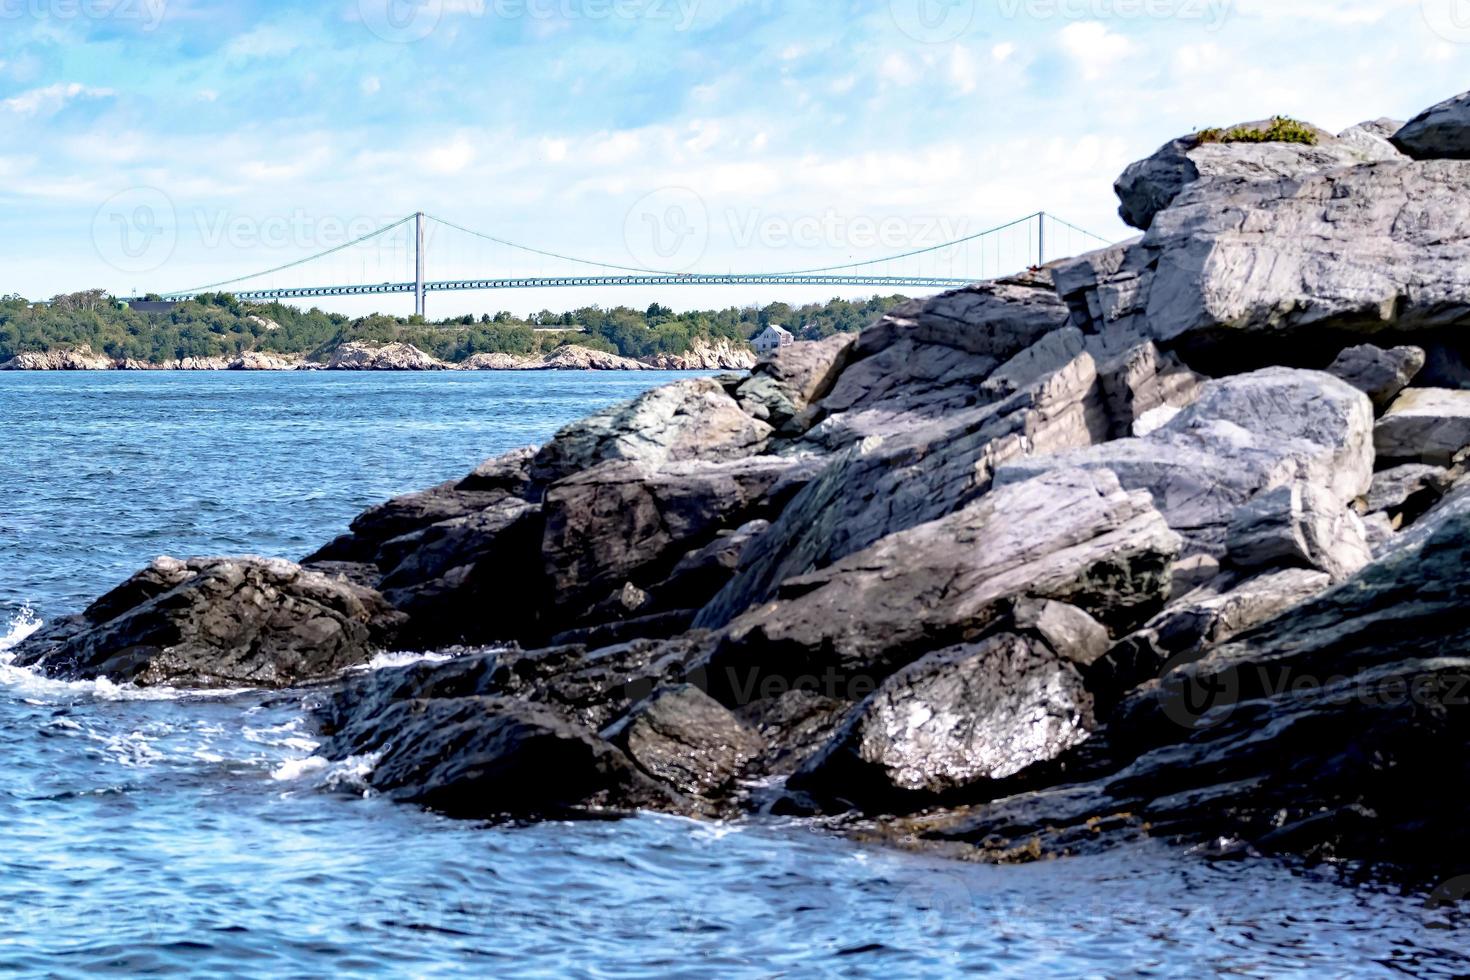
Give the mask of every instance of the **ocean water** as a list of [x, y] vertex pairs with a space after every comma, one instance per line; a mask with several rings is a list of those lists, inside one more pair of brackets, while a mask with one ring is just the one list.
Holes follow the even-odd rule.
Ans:
[[307, 694], [238, 692], [211, 696], [48, 681], [8, 665], [4, 652], [45, 618], [72, 611], [158, 554], [259, 553], [297, 557], [337, 533], [358, 510], [385, 497], [459, 476], [486, 456], [546, 438], [567, 421], [671, 378], [667, 375], [0, 374], [0, 972], [57, 976], [123, 974], [653, 977], [660, 976], [1098, 976], [1463, 975], [1470, 946], [1464, 913], [1392, 887], [1348, 885], [1338, 869], [1294, 870], [1270, 863], [1214, 863], [1158, 844], [1070, 862], [997, 869], [862, 846], [779, 821], [728, 826], [657, 817], [507, 829], [460, 823], [363, 795], [360, 766], [323, 764], [305, 717]]

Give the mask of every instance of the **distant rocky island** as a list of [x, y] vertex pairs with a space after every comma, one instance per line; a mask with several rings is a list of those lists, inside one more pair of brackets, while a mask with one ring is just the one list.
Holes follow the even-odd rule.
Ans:
[[575, 370], [586, 371], [689, 371], [750, 370], [758, 360], [749, 347], [723, 339], [714, 343], [700, 338], [685, 353], [656, 355], [639, 360], [574, 344], [565, 344], [544, 355], [519, 355], [503, 353], [476, 354], [457, 364], [440, 360], [407, 343], [377, 345], [351, 341], [333, 350], [325, 361], [311, 361], [305, 356], [251, 351], [233, 356], [190, 357], [156, 362], [109, 358], [85, 346], [73, 350], [21, 353], [0, 365], [0, 370], [43, 371], [167, 370], [188, 371], [441, 371], [448, 370], [495, 371]]
[[[1188, 135], [1130, 168], [1117, 184], [1125, 218], [1144, 233], [1121, 245], [894, 308], [859, 333], [788, 346], [745, 373], [682, 380], [568, 426], [547, 444], [489, 460], [459, 479], [376, 506], [301, 562], [249, 557], [158, 560], [72, 618], [51, 624], [15, 649], [19, 661], [57, 677], [205, 688], [321, 684], [316, 715], [328, 757], [360, 764], [375, 792], [459, 817], [518, 821], [652, 810], [702, 817], [799, 816], [856, 836], [973, 859], [1022, 863], [1155, 837], [1213, 857], [1359, 862], [1433, 885], [1470, 873], [1467, 742], [1470, 712], [1470, 92], [1403, 124], [1378, 119], [1336, 135], [1284, 119]], [[446, 651], [450, 659], [370, 672], [342, 672], [391, 650]]]
[[98, 289], [33, 303], [15, 296], [0, 298], [0, 370], [90, 371], [105, 370], [263, 371], [326, 370], [434, 371], [439, 370], [749, 370], [754, 364], [753, 341], [778, 325], [792, 328], [781, 337], [813, 340], [857, 331], [905, 299], [897, 296], [855, 302], [840, 299], [797, 307], [786, 304], [681, 313], [655, 303], [645, 309], [586, 307], [558, 314], [546, 311], [522, 319], [507, 313], [434, 321], [378, 315], [356, 318], [276, 304], [245, 303], [228, 294], [208, 294], [172, 303], [153, 298], [133, 303], [118, 300]]

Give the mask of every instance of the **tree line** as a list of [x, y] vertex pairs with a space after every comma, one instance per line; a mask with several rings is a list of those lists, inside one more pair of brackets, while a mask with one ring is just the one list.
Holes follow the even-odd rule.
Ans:
[[155, 363], [189, 357], [231, 356], [251, 350], [324, 359], [345, 342], [408, 343], [444, 361], [457, 362], [479, 353], [543, 354], [570, 343], [634, 358], [685, 353], [697, 339], [746, 343], [772, 323], [783, 325], [805, 340], [860, 330], [905, 299], [898, 295], [860, 301], [841, 300], [794, 307], [784, 303], [681, 313], [655, 303], [644, 310], [590, 306], [557, 314], [548, 310], [523, 318], [507, 312], [434, 321], [377, 314], [355, 318], [316, 309], [304, 310], [278, 303], [245, 303], [228, 293], [202, 294], [165, 312], [139, 312], [98, 289], [56, 296], [46, 303], [35, 303], [16, 295], [0, 297], [0, 363], [18, 354], [87, 347], [113, 358]]

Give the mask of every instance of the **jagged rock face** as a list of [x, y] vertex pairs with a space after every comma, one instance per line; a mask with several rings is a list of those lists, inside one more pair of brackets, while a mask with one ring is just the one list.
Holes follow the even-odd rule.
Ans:
[[712, 343], [702, 338], [696, 338], [691, 344], [689, 350], [682, 354], [659, 354], [645, 359], [643, 363], [654, 369], [680, 371], [749, 371], [757, 365], [757, 357], [748, 347], [737, 345], [728, 339], [722, 338]]
[[1405, 390], [1378, 423], [1375, 430], [1375, 440], [1379, 456], [1385, 460], [1401, 462], [1414, 461], [1445, 466], [1470, 444], [1470, 391], [1426, 388]]
[[702, 611], [697, 622], [708, 629], [724, 625], [752, 605], [771, 599], [782, 582], [857, 552], [887, 536], [945, 516], [984, 494], [999, 463], [1033, 452], [1043, 453], [1090, 444], [1105, 437], [1110, 425], [1103, 408], [1094, 361], [1085, 354], [1044, 380], [1004, 401], [926, 423], [909, 423], [904, 436], [887, 441], [873, 437], [847, 452], [808, 485], [744, 553], [735, 579]]
[[[1186, 354], [1186, 361], [1224, 371], [1277, 358], [1298, 359], [1323, 345], [1322, 337], [1427, 331], [1452, 327], [1470, 314], [1470, 269], [1462, 259], [1470, 233], [1470, 214], [1462, 190], [1470, 180], [1470, 162], [1437, 161], [1357, 167], [1293, 180], [1194, 185], [1157, 217], [1143, 240], [1061, 264], [1056, 271], [1058, 288], [1073, 310], [1073, 322], [1092, 333], [1132, 334]], [[1262, 343], [1236, 342], [1243, 335], [1258, 335]]]
[[735, 397], [745, 411], [780, 430], [790, 426], [815, 402], [827, 394], [848, 363], [851, 351], [857, 340], [854, 334], [838, 334], [821, 341], [796, 343], [780, 349], [757, 365], [751, 377], [736, 390]]
[[1021, 483], [1049, 470], [1079, 466], [1110, 471], [1130, 490], [1147, 490], [1171, 527], [1188, 538], [1191, 552], [1223, 554], [1226, 532], [1237, 511], [1260, 492], [1297, 480], [1325, 488], [1331, 497], [1344, 506], [1369, 491], [1374, 465], [1372, 407], [1365, 395], [1336, 378], [1319, 372], [1274, 368], [1210, 383], [1198, 401], [1146, 438], [1122, 439], [1085, 449], [1023, 459], [1005, 464], [996, 474], [998, 484]]
[[1409, 122], [1392, 137], [1393, 144], [1405, 154], [1418, 160], [1440, 159], [1470, 160], [1470, 93], [1464, 93], [1432, 107]]
[[1225, 839], [1240, 842], [1240, 852], [1289, 852], [1318, 858], [1367, 860], [1441, 880], [1468, 870], [1461, 786], [1467, 772], [1461, 747], [1469, 726], [1464, 688], [1470, 665], [1463, 566], [1470, 557], [1470, 521], [1458, 507], [1374, 564], [1351, 582], [1296, 607], [1268, 624], [1177, 669], [1135, 695], [1110, 723], [1113, 756], [1098, 775], [1043, 792], [1024, 792], [995, 804], [898, 822], [895, 832], [941, 841], [968, 841], [998, 853], [1027, 842], [1032, 853], [1074, 853], [1125, 837], [1146, 835], [1193, 841]]
[[0, 370], [18, 370], [43, 371], [50, 370], [73, 371], [108, 370], [115, 366], [111, 358], [97, 354], [87, 345], [74, 350], [21, 353], [0, 365]]
[[333, 354], [327, 365], [327, 370], [391, 370], [395, 371], [442, 370], [447, 369], [447, 365], [411, 345], [399, 343], [394, 343], [378, 347], [358, 342], [350, 342], [339, 347]]
[[873, 546], [817, 572], [786, 580], [776, 602], [751, 609], [731, 624], [708, 664], [709, 682], [727, 698], [741, 700], [739, 691], [760, 689], [766, 680], [833, 672], [844, 689], [861, 680], [875, 682], [929, 651], [974, 640], [1005, 614], [1010, 600], [1025, 596], [1068, 602], [1114, 628], [1130, 628], [1160, 608], [1169, 590], [1170, 566], [1181, 544], [1143, 494], [1123, 493], [1116, 479], [1104, 472], [1069, 470], [1050, 473], [1031, 484], [1000, 488], [948, 517], [886, 537]]
[[[1158, 213], [1166, 210], [1190, 185], [1222, 178], [1262, 183], [1375, 162], [1403, 159], [1390, 143], [1380, 138], [1365, 139], [1350, 133], [1338, 138], [1318, 129], [1316, 145], [1293, 143], [1201, 143], [1195, 135], [1174, 140], [1149, 157], [1131, 165], [1114, 185], [1121, 202], [1120, 216], [1130, 226], [1148, 231]], [[1251, 129], [1270, 126], [1268, 121], [1243, 124]]]
[[888, 678], [855, 712], [835, 740], [790, 780], [791, 788], [881, 813], [896, 804], [913, 810], [923, 798], [936, 799], [987, 782], [1007, 779], [1036, 763], [1051, 760], [1086, 740], [1093, 726], [1092, 701], [1076, 668], [1036, 638], [1005, 633], [984, 640], [931, 653]]
[[475, 371], [492, 371], [537, 370], [544, 369], [545, 363], [543, 358], [498, 352], [473, 354], [457, 365], [460, 370]]
[[375, 592], [284, 561], [252, 558], [181, 561], [163, 558], [97, 602], [82, 615], [40, 632], [15, 649], [17, 664], [38, 665], [54, 676], [76, 679], [106, 678], [146, 686], [277, 688], [331, 678], [347, 667], [363, 664], [389, 643], [402, 618]]
[[544, 506], [546, 528], [541, 549], [555, 605], [576, 618], [574, 611], [600, 599], [629, 582], [648, 587], [663, 579], [682, 556], [712, 541], [719, 530], [773, 515], [813, 473], [813, 466], [798, 459], [759, 457], [722, 463], [671, 463], [657, 467], [635, 462], [610, 461], [555, 483], [548, 491]]
[[1426, 363], [1426, 353], [1422, 348], [1406, 346], [1386, 350], [1372, 345], [1359, 345], [1343, 351], [1327, 370], [1367, 394], [1378, 408], [1385, 407], [1412, 382]]
[[545, 485], [607, 461], [622, 460], [657, 467], [665, 463], [698, 461], [717, 462], [733, 460], [758, 453], [770, 436], [772, 427], [747, 415], [716, 379], [703, 378], [679, 382], [649, 392], [631, 402], [609, 409], [566, 427], [538, 455], [532, 467], [532, 477]]

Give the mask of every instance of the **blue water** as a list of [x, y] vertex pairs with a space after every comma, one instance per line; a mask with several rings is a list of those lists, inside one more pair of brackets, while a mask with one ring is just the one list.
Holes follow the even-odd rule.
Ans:
[[0, 971], [66, 976], [151, 972], [258, 975], [527, 976], [934, 976], [974, 971], [1000, 976], [1273, 976], [1307, 969], [1321, 975], [1451, 975], [1466, 972], [1467, 930], [1461, 915], [1388, 888], [1346, 887], [1332, 871], [1293, 872], [1267, 863], [1213, 865], [1157, 845], [1038, 867], [990, 868], [864, 847], [780, 822], [725, 827], [660, 817], [507, 830], [456, 823], [362, 795], [360, 773], [316, 759], [301, 695], [198, 696], [46, 681], [4, 664], [3, 650], [42, 618], [73, 610], [156, 555], [252, 552], [297, 557], [337, 533], [356, 512], [379, 499], [461, 475], [482, 458], [548, 437], [561, 424], [670, 375], [0, 374]]

